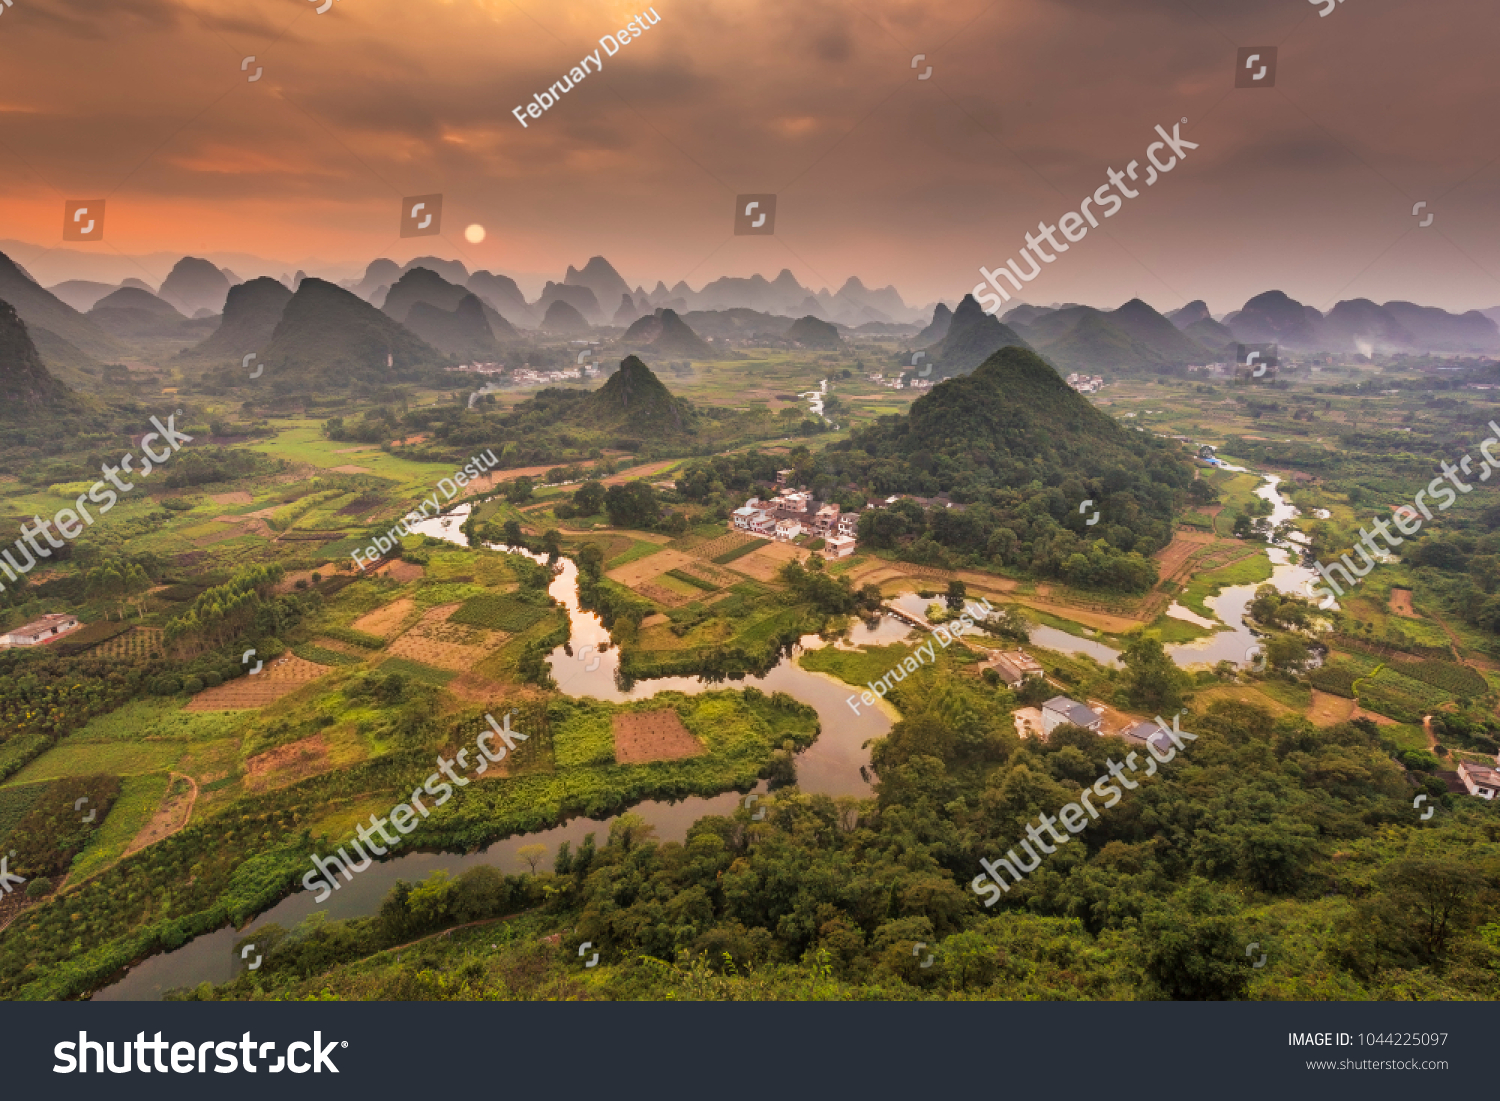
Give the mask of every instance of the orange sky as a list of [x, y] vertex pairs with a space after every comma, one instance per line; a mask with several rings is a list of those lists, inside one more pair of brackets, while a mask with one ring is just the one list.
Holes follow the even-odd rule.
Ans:
[[[523, 130], [511, 114], [646, 7], [584, 0], [339, 0], [319, 15], [313, 0], [16, 0], [0, 17], [0, 237], [44, 284], [97, 271], [161, 281], [176, 254], [263, 256], [267, 268], [346, 276], [374, 257], [439, 253], [481, 268], [552, 278], [600, 253], [633, 285], [791, 270], [808, 286], [837, 288], [851, 274], [873, 287], [893, 283], [913, 305], [967, 293], [979, 267], [1013, 257], [1040, 219], [1053, 223], [1154, 141], [1153, 126], [1189, 118], [1183, 134], [1200, 145], [1187, 161], [1045, 271], [1026, 298], [1114, 305], [1136, 293], [1164, 310], [1200, 296], [1221, 312], [1272, 286], [1323, 309], [1340, 298], [1407, 299], [1456, 309], [1500, 304], [1494, 0], [1347, 0], [1325, 18], [1305, 0], [656, 0], [659, 21]], [[106, 241], [89, 247], [102, 261], [59, 250], [63, 200], [108, 197]], [[397, 238], [398, 200], [435, 191], [445, 195], [443, 238]], [[734, 196], [763, 191], [779, 195], [775, 237], [731, 235]], [[1237, 46], [1278, 46], [1276, 88], [1233, 88]], [[470, 222], [486, 227], [486, 241], [472, 246], [461, 234]], [[1421, 200], [1436, 219], [1424, 230], [1410, 211]]]

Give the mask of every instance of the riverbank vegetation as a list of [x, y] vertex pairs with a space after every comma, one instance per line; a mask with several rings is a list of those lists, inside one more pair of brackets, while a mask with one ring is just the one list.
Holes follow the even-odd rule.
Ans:
[[[554, 869], [503, 887], [490, 875], [486, 909], [470, 902], [479, 885], [439, 878], [394, 889], [379, 917], [315, 927], [295, 935], [321, 947], [286, 951], [285, 963], [190, 993], [196, 998], [649, 999], [767, 1000], [788, 999], [1496, 999], [1500, 991], [1500, 825], [1490, 804], [1432, 792], [1439, 815], [1425, 824], [1410, 809], [1414, 781], [1372, 722], [1324, 726], [1224, 701], [1184, 719], [1184, 750], [1098, 818], [987, 909], [969, 886], [983, 857], [1004, 856], [1041, 812], [1055, 812], [1129, 751], [1120, 741], [1066, 726], [1047, 741], [1017, 739], [1009, 724], [1009, 697], [938, 669], [901, 686], [902, 720], [873, 749], [880, 775], [874, 798], [838, 800], [786, 790], [751, 811], [699, 820], [682, 842], [662, 842], [628, 814], [584, 858], [565, 849], [553, 855]], [[470, 921], [483, 923], [438, 939], [416, 937]], [[576, 951], [586, 940], [601, 959], [586, 969]], [[1244, 947], [1254, 941], [1267, 965], [1253, 968]]]

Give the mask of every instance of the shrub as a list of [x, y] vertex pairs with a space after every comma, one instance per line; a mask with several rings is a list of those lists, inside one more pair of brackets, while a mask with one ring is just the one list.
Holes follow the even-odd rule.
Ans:
[[35, 899], [51, 893], [53, 889], [53, 885], [50, 879], [46, 877], [38, 877], [28, 883], [25, 892], [25, 897], [29, 899]]
[[183, 682], [183, 690], [190, 694], [195, 694], [202, 691], [206, 685], [200, 677], [194, 675], [186, 678]]
[[155, 694], [165, 696], [175, 695], [183, 689], [181, 679], [174, 675], [166, 674], [156, 678], [152, 685], [152, 689]]
[[666, 571], [666, 575], [701, 590], [708, 591], [719, 591], [719, 586], [713, 582], [689, 573], [684, 570], [675, 568]]
[[375, 650], [383, 649], [387, 641], [383, 638], [351, 628], [331, 626], [322, 629], [321, 633], [330, 638], [366, 649]]
[[202, 676], [202, 681], [205, 686], [211, 688], [220, 686], [223, 682], [223, 677], [216, 671], [211, 670], [206, 672]]

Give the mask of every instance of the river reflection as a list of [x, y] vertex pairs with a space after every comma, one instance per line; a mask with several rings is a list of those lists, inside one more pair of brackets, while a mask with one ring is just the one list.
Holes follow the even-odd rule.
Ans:
[[[817, 710], [822, 728], [815, 742], [796, 756], [797, 783], [801, 791], [832, 796], [868, 796], [871, 788], [862, 768], [869, 763], [868, 741], [888, 733], [891, 721], [882, 710], [863, 707], [857, 717], [846, 703], [850, 686], [805, 670], [785, 658], [766, 675], [712, 682], [698, 677], [674, 677], [635, 681], [626, 688], [616, 679], [619, 659], [598, 616], [579, 607], [576, 563], [563, 557], [548, 592], [569, 611], [571, 642], [554, 650], [548, 660], [560, 690], [567, 695], [619, 702], [648, 698], [667, 689], [693, 695], [717, 688], [755, 686], [768, 693], [782, 691]], [[588, 832], [606, 838], [614, 816], [600, 819], [576, 818], [550, 829], [508, 837], [472, 854], [415, 853], [376, 863], [317, 906], [313, 892], [299, 891], [252, 920], [245, 930], [226, 928], [197, 937], [180, 948], [148, 958], [131, 969], [124, 978], [94, 994], [94, 1000], [159, 1000], [164, 991], [230, 980], [237, 969], [233, 943], [273, 921], [286, 929], [318, 910], [333, 920], [372, 915], [397, 879], [416, 881], [441, 868], [455, 875], [483, 863], [511, 874], [525, 869], [516, 852], [525, 845], [544, 843], [552, 853], [563, 840], [577, 846]], [[690, 826], [703, 816], [731, 814], [744, 797], [733, 792], [711, 797], [693, 797], [674, 802], [646, 801], [629, 809], [652, 824], [661, 841], [683, 841]], [[907, 637], [912, 628], [889, 616], [869, 624], [857, 621], [835, 645], [884, 644]], [[469, 513], [467, 504], [446, 515], [410, 525], [413, 531], [465, 546], [461, 528]], [[814, 635], [804, 637], [793, 652], [829, 644]], [[492, 544], [491, 549], [545, 560], [545, 556]]]
[[[804, 793], [868, 796], [870, 787], [860, 768], [869, 763], [868, 740], [887, 734], [891, 721], [881, 710], [864, 707], [856, 717], [846, 704], [850, 687], [784, 659], [766, 675], [712, 683], [698, 677], [670, 677], [622, 684], [616, 676], [620, 660], [599, 617], [578, 607], [576, 563], [563, 557], [548, 592], [568, 609], [571, 629], [570, 644], [556, 648], [547, 660], [562, 693], [616, 702], [646, 698], [668, 689], [693, 694], [716, 688], [753, 685], [767, 692], [784, 691], [819, 711], [820, 736], [796, 757], [797, 782]], [[525, 869], [516, 852], [524, 845], [542, 843], [552, 852], [565, 839], [575, 846], [590, 832], [606, 837], [611, 819], [576, 818], [550, 829], [506, 838], [472, 854], [415, 853], [374, 864], [318, 907], [311, 892], [297, 892], [252, 921], [246, 930], [221, 929], [138, 963], [125, 977], [94, 995], [95, 1000], [158, 1000], [166, 990], [228, 981], [236, 971], [233, 943], [272, 921], [287, 929], [318, 909], [334, 920], [374, 914], [396, 879], [416, 881], [441, 868], [455, 875], [483, 863], [513, 874]], [[1227, 587], [1206, 602], [1226, 628], [1207, 638], [1166, 648], [1178, 665], [1244, 660], [1256, 638], [1242, 620], [1258, 584]], [[729, 792], [716, 797], [640, 803], [630, 809], [651, 823], [662, 841], [682, 841], [692, 823], [705, 816], [731, 814], [743, 796]], [[882, 616], [871, 623], [856, 621], [844, 636], [831, 642], [806, 635], [793, 651], [827, 646], [885, 645], [911, 638], [914, 629], [891, 616]], [[1032, 643], [1064, 653], [1089, 655], [1104, 664], [1115, 663], [1119, 652], [1102, 643], [1039, 624], [1032, 629]], [[1302, 538], [1293, 532], [1288, 541], [1268, 548], [1274, 571], [1270, 582], [1283, 592], [1304, 594], [1313, 571], [1291, 563], [1290, 553]], [[413, 531], [465, 546], [461, 528], [471, 508], [465, 504], [447, 515], [410, 524]], [[1297, 516], [1297, 510], [1282, 498], [1274, 475], [1256, 492], [1273, 504], [1272, 525]], [[891, 598], [890, 604], [922, 616], [932, 599], [908, 593]], [[491, 549], [524, 554], [543, 562], [544, 557], [492, 544]]]

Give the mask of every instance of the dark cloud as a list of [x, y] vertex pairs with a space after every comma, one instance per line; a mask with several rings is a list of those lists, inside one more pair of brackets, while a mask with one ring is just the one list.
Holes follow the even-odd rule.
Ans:
[[[491, 235], [470, 257], [484, 266], [556, 274], [598, 252], [609, 256], [631, 284], [792, 268], [802, 278], [894, 283], [914, 302], [964, 293], [978, 264], [1004, 260], [1039, 219], [1053, 221], [1183, 117], [1198, 151], [1108, 223], [1108, 231], [1052, 267], [1033, 289], [1036, 299], [1121, 301], [1139, 288], [1167, 307], [1174, 286], [1225, 310], [1273, 284], [1310, 302], [1337, 291], [1476, 307], [1500, 303], [1500, 230], [1493, 229], [1500, 171], [1490, 166], [1497, 85], [1491, 0], [1449, 0], [1439, 5], [1357, 0], [1322, 18], [1307, 0], [858, 0], [832, 8], [799, 0], [708, 0], [655, 6], [661, 20], [524, 130], [509, 112], [560, 77], [620, 24], [619, 12], [594, 0], [553, 0], [521, 10], [507, 0], [415, 5], [406, 0], [344, 0], [320, 16], [307, 0], [116, 0], [17, 0], [0, 37], [0, 190], [14, 234], [47, 241], [56, 231], [58, 192], [110, 194], [114, 246], [143, 253], [210, 248], [365, 261], [389, 242], [391, 195], [444, 191], [453, 218], [485, 223]], [[727, 193], [781, 190], [777, 240], [727, 242]], [[1235, 90], [1235, 49], [1269, 42], [1280, 50], [1276, 89]], [[1476, 262], [1430, 233], [1372, 262], [1407, 225], [1411, 202], [1431, 195], [1448, 237]], [[266, 77], [250, 86], [237, 66], [253, 52]]]

